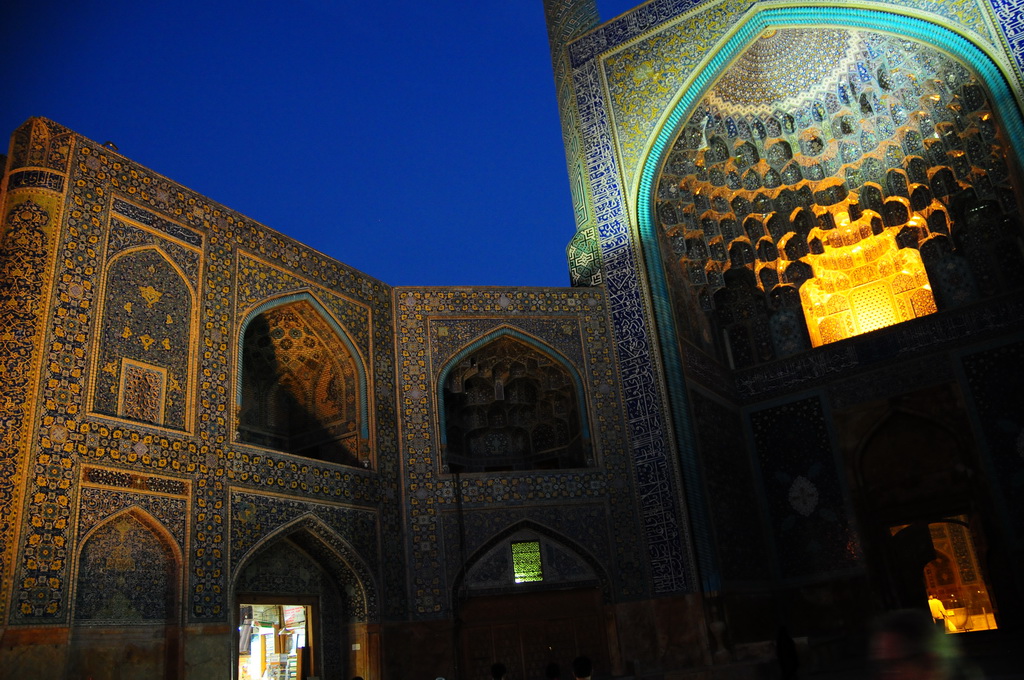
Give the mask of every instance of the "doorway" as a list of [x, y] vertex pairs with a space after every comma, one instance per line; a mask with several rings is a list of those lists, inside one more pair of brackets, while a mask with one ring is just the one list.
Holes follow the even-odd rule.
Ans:
[[281, 600], [269, 602], [264, 598], [248, 598], [238, 605], [238, 661], [237, 680], [302, 680], [315, 675], [313, 647], [316, 609], [313, 603]]
[[575, 589], [507, 595], [470, 597], [461, 608], [462, 625], [459, 640], [462, 678], [489, 678], [492, 663], [501, 662], [507, 667], [509, 677], [520, 679], [544, 678], [548, 663], [559, 663], [562, 678], [571, 677], [571, 662], [576, 656], [585, 655], [591, 658], [596, 668], [609, 669], [608, 647], [600, 589]]
[[[977, 543], [966, 514], [926, 524], [933, 556], [918, 573], [918, 579], [923, 580], [927, 595], [929, 608], [936, 623], [942, 623], [947, 633], [960, 633], [996, 629], [997, 625], [988, 586], [979, 563]], [[907, 527], [897, 526], [890, 529], [894, 536]]]
[[950, 634], [997, 628], [1001, 592], [990, 585], [992, 511], [962, 398], [954, 385], [940, 385], [882, 402], [854, 408], [838, 416], [849, 442], [860, 438], [862, 445], [848, 454], [854, 483], [854, 496], [864, 533], [864, 549], [874, 588], [884, 609], [928, 607], [934, 618]]

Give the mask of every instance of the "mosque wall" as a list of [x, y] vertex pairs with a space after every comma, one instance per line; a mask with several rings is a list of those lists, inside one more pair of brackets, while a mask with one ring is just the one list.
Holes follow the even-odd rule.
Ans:
[[[601, 572], [636, 575], [616, 580], [607, 593], [610, 598], [636, 598], [646, 595], [641, 563], [636, 563], [635, 518], [630, 510], [636, 482], [623, 453], [625, 448], [617, 374], [606, 325], [606, 301], [600, 289], [456, 289], [396, 289], [397, 329], [402, 407], [401, 427], [407, 464], [405, 481], [410, 493], [409, 523], [417, 612], [426, 613], [446, 611], [445, 594], [454, 591], [460, 577], [456, 565], [444, 563], [443, 555], [473, 557], [490, 539], [526, 521], [576, 542], [580, 551], [601, 564]], [[457, 476], [448, 469], [443, 421], [444, 376], [467, 350], [505, 336], [569, 364], [580, 377], [584, 403], [579, 404], [587, 446], [584, 463], [569, 470], [543, 469], [484, 472], [469, 470]]]
[[[345, 603], [348, 619], [365, 622], [406, 615], [405, 564], [398, 494], [400, 465], [393, 395], [394, 358], [390, 287], [335, 262], [44, 119], [32, 119], [15, 133], [8, 162], [3, 214], [4, 383], [3, 605], [5, 659], [17, 660], [8, 670], [46, 678], [66, 661], [70, 672], [94, 673], [113, 662], [198, 675], [229, 677], [235, 584], [262, 549], [280, 539], [297, 546], [360, 597]], [[311, 416], [302, 395], [320, 395], [326, 431], [287, 432], [281, 420]], [[276, 370], [296, 386], [292, 395], [276, 396], [241, 375]], [[289, 442], [269, 447], [239, 435], [240, 421], [262, 409], [251, 432]], [[98, 644], [131, 629], [136, 640], [130, 645]], [[332, 380], [313, 385], [308, 376], [318, 371]], [[220, 640], [216, 657], [207, 656], [210, 640]], [[328, 348], [348, 359], [329, 360]], [[265, 358], [276, 353], [276, 369]]]
[[[596, 591], [612, 621], [626, 615], [612, 608], [612, 603], [644, 600], [651, 595], [633, 498], [645, 481], [631, 468], [620, 394], [622, 388], [607, 324], [608, 302], [601, 288], [539, 289], [479, 288], [397, 288], [394, 293], [400, 402], [400, 437], [404, 451], [411, 603], [418, 618], [439, 622], [418, 628], [435, 639], [434, 651], [450, 647], [452, 634], [447, 622], [453, 618], [476, 617], [469, 598], [516, 593], [509, 543], [519, 540], [539, 541], [544, 553], [544, 587]], [[497, 403], [516, 402], [517, 369], [507, 367], [515, 362], [559, 365], [577, 381], [576, 402], [584, 446], [581, 460], [561, 468], [549, 461], [541, 466], [498, 459], [488, 468], [460, 468], [455, 438], [461, 428], [500, 437], [492, 450], [484, 439], [474, 439], [473, 456], [478, 460], [501, 454], [513, 445], [506, 438], [514, 431], [536, 430], [534, 416], [496, 410]], [[468, 394], [483, 423], [455, 427], [451, 404], [482, 377], [484, 394]], [[501, 354], [496, 365], [488, 363], [488, 348], [500, 348]], [[501, 401], [493, 401], [495, 389], [505, 389]], [[395, 672], [407, 670], [395, 659]], [[496, 383], [504, 370], [504, 388]]]
[[[316, 598], [327, 623], [316, 661], [329, 677], [396, 677], [482, 663], [462, 646], [463, 615], [494, 643], [495, 612], [510, 613], [510, 593], [562, 594], [601, 624], [580, 627], [613, 672], [639, 674], [761, 659], [781, 620], [801, 631], [851, 631], [870, 614], [877, 591], [892, 526], [956, 512], [988, 541], [980, 562], [1006, 603], [1021, 602], [1013, 565], [1020, 564], [1022, 321], [1012, 200], [1005, 201], [992, 258], [1008, 253], [1000, 280], [984, 295], [896, 326], [806, 351], [764, 353], [752, 342], [747, 362], [731, 357], [704, 308], [716, 299], [675, 295], [688, 284], [682, 273], [661, 270], [655, 186], [663, 151], [682, 127], [694, 79], [717, 73], [738, 30], [755, 34], [790, 16], [744, 1], [655, 0], [598, 27], [593, 2], [547, 1], [577, 232], [568, 249], [574, 289], [388, 287], [42, 118], [15, 131], [5, 175], [0, 238], [0, 625], [3, 674], [23, 677], [104, 676], [117, 666], [148, 676], [231, 677], [239, 596]], [[867, 29], [900, 33], [936, 26], [988, 56], [983, 77], [1002, 83], [996, 105], [1010, 116], [1009, 147], [1021, 139], [1022, 3], [971, 1], [940, 4], [904, 0], [834, 10], [838, 24], [872, 13]], [[532, 544], [546, 566], [546, 584], [520, 587], [512, 543]], [[902, 469], [878, 463], [900, 448], [915, 450]], [[729, 290], [736, 311], [756, 309], [749, 296]], [[1019, 194], [1019, 171], [1010, 158], [1005, 178]], [[937, 438], [935, 422], [957, 436]], [[955, 293], [958, 269], [944, 285]]]
[[[6, 178], [3, 231], [5, 324], [4, 435], [8, 440], [3, 532], [5, 632], [1, 644], [11, 672], [42, 678], [66, 673], [104, 677], [111, 667], [132, 666], [139, 674], [230, 677], [239, 597], [314, 599], [323, 610], [323, 639], [315, 661], [333, 677], [364, 673], [404, 674], [399, 656], [380, 656], [381, 646], [410, 647], [410, 655], [444, 673], [455, 662], [451, 623], [472, 596], [515, 593], [509, 541], [536, 540], [544, 551], [546, 587], [594, 594], [608, 621], [652, 622], [642, 603], [653, 595], [634, 500], [638, 488], [657, 483], [636, 474], [630, 458], [617, 361], [608, 329], [608, 302], [601, 288], [390, 288], [182, 187], [48, 120], [32, 119], [15, 133]], [[464, 467], [475, 457], [499, 454], [520, 436], [529, 438], [521, 461], [483, 468]], [[458, 436], [462, 458], [450, 465], [448, 438]]]
[[[719, 593], [729, 609], [733, 643], [768, 638], [786, 610], [815, 629], [848, 627], [868, 615], [879, 554], [873, 528], [860, 507], [856, 473], [851, 471], [849, 412], [869, 414], [873, 398], [899, 400], [929, 384], [950, 383], [961, 397], [948, 416], [970, 427], [972, 469], [991, 471], [1017, 426], [990, 420], [998, 402], [1015, 403], [1011, 377], [997, 378], [977, 356], [1010, 356], [1020, 336], [1018, 261], [1001, 271], [995, 263], [981, 266], [988, 278], [1006, 275], [983, 304], [968, 305], [881, 331], [864, 341], [797, 351], [789, 358], [764, 352], [766, 343], [749, 342], [733, 354], [710, 319], [724, 302], [735, 306], [735, 319], [757, 329], [759, 305], [734, 288], [717, 298], [673, 294], [691, 285], [692, 271], [659, 266], [690, 252], [690, 242], [657, 241], [659, 172], [669, 166], [679, 130], [726, 66], [763, 33], [795, 22], [858, 27], [934, 45], [977, 70], [1006, 125], [1007, 187], [1019, 193], [1019, 129], [1023, 59], [1020, 2], [967, 1], [937, 5], [899, 0], [847, 8], [811, 3], [787, 10], [763, 3], [655, 0], [552, 48], [557, 67], [569, 63], [573, 99], [559, 98], [563, 124], [571, 120], [582, 143], [566, 145], [568, 166], [585, 168], [585, 190], [572, 193], [593, 218], [593, 232], [581, 227], [569, 249], [596, 238], [603, 285], [608, 294], [611, 325], [623, 374], [623, 398], [633, 427], [664, 434], [662, 445], [633, 450], [638, 463], [661, 466], [683, 505], [662, 507], [685, 526], [686, 540], [696, 546], [694, 562], [679, 561], [677, 588]], [[1008, 242], [996, 249], [1013, 260], [1020, 252], [1019, 209], [1006, 202]], [[764, 526], [736, 521], [738, 488], [751, 489]], [[1005, 478], [985, 477], [973, 492], [1005, 508]], [[946, 266], [949, 276], [935, 275], [936, 296], [970, 291]], [[725, 222], [710, 230], [699, 222], [685, 226], [687, 238], [704, 230], [710, 252], [714, 235], [729, 239]], [[1015, 532], [996, 530], [1010, 564], [1020, 559]], [[763, 337], [796, 339], [788, 323], [763, 324]], [[762, 555], [757, 576], [736, 563], [737, 550], [747, 557]], [[734, 267], [746, 261], [741, 249], [709, 257]], [[729, 460], [742, 473], [735, 488], [722, 482]], [[1009, 517], [983, 503], [988, 523], [1001, 526]], [[640, 385], [629, 377], [647, 372], [667, 378]], [[722, 540], [727, 525], [731, 533], [743, 526], [744, 541]], [[803, 53], [817, 67], [822, 50]], [[745, 361], [768, 361], [761, 369], [743, 367]], [[553, 5], [586, 5], [570, 1], [546, 3], [550, 16]], [[988, 444], [1005, 431], [1000, 450]], [[991, 380], [981, 389], [979, 369]], [[590, 273], [573, 280], [587, 286]], [[1005, 582], [1004, 594], [1017, 588]]]

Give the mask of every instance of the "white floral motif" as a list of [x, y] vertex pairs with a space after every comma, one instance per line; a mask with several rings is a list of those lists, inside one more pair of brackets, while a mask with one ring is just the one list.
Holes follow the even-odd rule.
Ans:
[[819, 495], [817, 488], [810, 480], [803, 476], [798, 476], [793, 482], [790, 488], [788, 496], [789, 501], [794, 510], [804, 517], [809, 516], [815, 509], [818, 503]]

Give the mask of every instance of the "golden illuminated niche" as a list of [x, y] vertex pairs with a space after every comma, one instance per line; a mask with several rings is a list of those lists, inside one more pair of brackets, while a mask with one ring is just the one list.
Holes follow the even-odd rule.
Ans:
[[256, 316], [246, 328], [243, 344], [242, 389], [239, 417], [239, 441], [346, 465], [370, 466], [369, 442], [360, 433], [360, 398], [356, 358], [325, 319], [308, 301], [301, 300], [270, 309]]
[[654, 189], [660, 254], [679, 339], [717, 356], [734, 368], [746, 368], [992, 296], [1018, 286], [1024, 263], [1018, 244], [1021, 202], [1003, 126], [994, 114], [984, 82], [966, 65], [930, 45], [886, 34], [838, 28], [780, 28], [764, 32], [727, 68], [691, 110], [665, 155]]
[[902, 229], [925, 230], [925, 218], [914, 213], [905, 225], [884, 227], [880, 216], [872, 210], [864, 211], [853, 221], [850, 217], [851, 200], [847, 199], [829, 209], [835, 224], [835, 229], [812, 229], [810, 240], [821, 244], [822, 253], [810, 253], [802, 259], [811, 265], [815, 277], [803, 283], [799, 290], [812, 346], [818, 346], [876, 330], [935, 312], [936, 306], [920, 253], [914, 248], [899, 248], [896, 234]]
[[[927, 603], [934, 622], [948, 633], [959, 633], [997, 629], [998, 625], [989, 592], [989, 586], [980, 567], [974, 536], [967, 516], [959, 515], [928, 524], [927, 529], [935, 557], [924, 566], [922, 575], [928, 598]], [[895, 536], [911, 525], [890, 526], [890, 535]]]

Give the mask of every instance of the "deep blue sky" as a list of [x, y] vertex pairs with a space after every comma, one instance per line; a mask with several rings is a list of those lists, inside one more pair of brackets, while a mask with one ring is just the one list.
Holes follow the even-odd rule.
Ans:
[[[392, 285], [569, 285], [564, 252], [574, 227], [541, 0], [384, 2], [336, 0], [148, 2], [144, 0], [8, 0], [0, 14], [0, 136], [6, 137], [29, 116], [45, 116], [98, 142], [113, 141], [124, 155], [192, 189]], [[628, 0], [599, 1], [602, 19], [612, 18], [638, 3]]]

